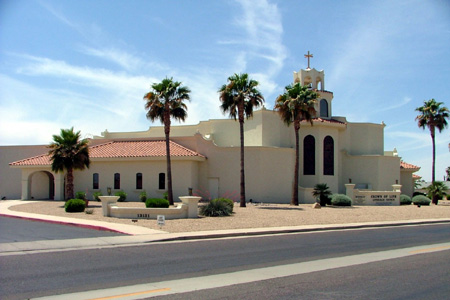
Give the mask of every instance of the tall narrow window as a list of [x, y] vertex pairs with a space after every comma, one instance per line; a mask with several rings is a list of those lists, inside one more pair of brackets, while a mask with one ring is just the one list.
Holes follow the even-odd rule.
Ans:
[[136, 176], [136, 189], [142, 189], [142, 182], [143, 176], [142, 178], [142, 173], [137, 173]]
[[99, 175], [98, 173], [94, 173], [93, 176], [93, 189], [99, 189]]
[[320, 101], [320, 117], [329, 117], [328, 110], [328, 104], [327, 100], [323, 99], [321, 100]]
[[303, 171], [304, 175], [315, 175], [315, 138], [311, 135], [309, 135], [304, 138], [303, 149]]
[[326, 136], [324, 140], [323, 158], [324, 166], [323, 174], [326, 175], [334, 175], [334, 141], [332, 137], [330, 136]]
[[159, 173], [159, 188], [160, 190], [164, 190], [165, 188], [165, 173]]
[[115, 173], [114, 176], [114, 189], [120, 189], [120, 173]]

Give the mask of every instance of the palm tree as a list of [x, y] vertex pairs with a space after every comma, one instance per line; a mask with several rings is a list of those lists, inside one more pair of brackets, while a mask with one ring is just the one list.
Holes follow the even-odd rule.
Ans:
[[253, 109], [259, 107], [264, 103], [264, 99], [260, 91], [257, 89], [258, 81], [249, 78], [248, 74], [244, 73], [245, 74], [235, 74], [228, 78], [228, 83], [223, 85], [218, 92], [220, 93], [221, 109], [224, 113], [229, 113], [230, 118], [238, 119], [240, 127], [240, 207], [246, 207], [245, 190], [244, 154], [244, 117], [248, 118], [253, 115]]
[[187, 107], [184, 101], [190, 100], [189, 93], [191, 92], [189, 88], [181, 85], [181, 82], [173, 81], [173, 78], [166, 78], [161, 82], [152, 84], [152, 90], [144, 95], [145, 104], [145, 108], [147, 111], [146, 117], [153, 122], [155, 119], [159, 119], [164, 126], [166, 147], [167, 167], [168, 200], [170, 205], [174, 204], [173, 198], [171, 166], [170, 147], [170, 137], [171, 116], [176, 120], [185, 121], [187, 114]]
[[89, 167], [90, 163], [88, 143], [88, 139], [84, 139], [80, 140], [80, 131], [74, 132], [73, 127], [69, 129], [61, 129], [60, 135], [53, 135], [53, 142], [47, 147], [51, 149], [49, 152], [52, 170], [53, 172], [62, 172], [67, 171], [65, 190], [65, 199], [70, 199], [74, 198], [73, 173], [74, 170], [82, 170]]
[[324, 184], [316, 184], [312, 193], [313, 196], [320, 201], [320, 205], [322, 206], [326, 206], [327, 204], [331, 204], [330, 201], [330, 197], [332, 194], [332, 193], [326, 183], [322, 183]]
[[435, 181], [435, 132], [436, 128], [441, 132], [448, 124], [446, 119], [450, 118], [449, 117], [449, 111], [447, 107], [440, 107], [444, 102], [436, 102], [434, 98], [427, 101], [424, 101], [424, 105], [415, 109], [421, 113], [414, 119], [418, 122], [418, 126], [424, 129], [428, 127], [430, 131], [432, 142], [432, 183], [436, 182]]
[[309, 121], [313, 126], [313, 118], [316, 113], [314, 106], [319, 95], [314, 91], [310, 89], [307, 85], [302, 86], [299, 82], [285, 87], [285, 93], [278, 96], [276, 100], [274, 108], [280, 115], [283, 121], [289, 126], [294, 123], [295, 138], [296, 144], [295, 163], [294, 178], [293, 193], [292, 191], [291, 205], [298, 205], [298, 191], [299, 169], [299, 136], [300, 124], [302, 120]]
[[447, 195], [446, 192], [447, 187], [446, 186], [443, 181], [436, 181], [430, 185], [426, 188], [428, 192], [428, 197], [432, 199], [432, 203], [436, 205], [438, 204], [438, 200], [441, 199], [442, 199]]

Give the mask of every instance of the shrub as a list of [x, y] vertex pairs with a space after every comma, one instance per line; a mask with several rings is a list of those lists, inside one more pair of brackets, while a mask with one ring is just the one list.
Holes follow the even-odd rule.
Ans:
[[400, 205], [410, 205], [412, 202], [411, 198], [408, 196], [404, 194], [401, 194], [400, 197]]
[[150, 199], [146, 199], [145, 204], [147, 208], [168, 208], [169, 206], [169, 201], [165, 199], [157, 198], [148, 198]]
[[84, 200], [80, 199], [71, 199], [67, 201], [65, 205], [65, 211], [68, 212], [83, 212], [85, 209], [86, 204]]
[[332, 193], [327, 185], [328, 184], [316, 184], [312, 193], [312, 195], [317, 199], [318, 199], [321, 206], [326, 206], [327, 204], [329, 205], [331, 204], [331, 200], [330, 195], [331, 197]]
[[422, 206], [422, 205], [426, 206], [430, 205], [431, 201], [430, 199], [425, 196], [421, 195], [417, 195], [412, 198], [412, 203], [415, 205]]
[[347, 196], [343, 194], [333, 194], [331, 200], [331, 204], [335, 206], [351, 206], [352, 204], [352, 200]]
[[200, 210], [200, 214], [206, 216], [212, 217], [221, 216], [228, 216], [232, 214], [232, 207], [231, 209], [230, 204], [228, 201], [224, 201], [222, 197], [218, 199], [214, 199], [210, 201], [207, 205], [201, 207]]
[[100, 196], [102, 196], [102, 192], [100, 191], [96, 192], [94, 192], [93, 195], [94, 200], [99, 201], [100, 201], [99, 195]]
[[127, 196], [127, 194], [123, 191], [119, 191], [115, 193], [115, 196], [119, 196], [120, 198], [119, 197], [118, 202], [124, 202], [126, 200]]
[[141, 202], [145, 202], [147, 200], [147, 196], [146, 191], [142, 191], [139, 196], [139, 198]]
[[224, 202], [230, 207], [231, 211], [232, 213], [234, 208], [234, 204], [233, 200], [226, 198], [218, 198], [217, 201], [222, 201]]
[[86, 193], [82, 191], [79, 191], [75, 193], [75, 199], [84, 199], [82, 200], [86, 199]]
[[168, 200], [168, 192], [164, 192], [163, 195], [163, 199]]

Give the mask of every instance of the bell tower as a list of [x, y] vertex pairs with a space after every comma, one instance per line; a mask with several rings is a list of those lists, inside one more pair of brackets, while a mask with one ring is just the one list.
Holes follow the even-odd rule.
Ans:
[[319, 71], [314, 68], [310, 68], [310, 60], [313, 56], [308, 50], [308, 53], [304, 55], [308, 62], [308, 65], [306, 69], [302, 69], [298, 72], [294, 72], [294, 83], [299, 83], [304, 86], [304, 85], [308, 85], [310, 89], [314, 90], [318, 92], [319, 96], [317, 100], [316, 109], [317, 112], [316, 117], [327, 119], [331, 119], [331, 104], [333, 97], [333, 93], [325, 90], [324, 74], [323, 70]]

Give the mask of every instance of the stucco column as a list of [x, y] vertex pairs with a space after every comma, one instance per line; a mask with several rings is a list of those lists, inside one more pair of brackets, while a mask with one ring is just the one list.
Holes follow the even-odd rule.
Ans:
[[202, 197], [192, 196], [180, 196], [179, 198], [182, 202], [184, 204], [188, 206], [188, 218], [197, 218], [198, 216], [198, 203], [201, 198]]
[[21, 199], [24, 200], [28, 200], [30, 198], [29, 191], [29, 183], [28, 178], [23, 179], [22, 177], [22, 188]]
[[54, 177], [54, 199], [55, 201], [60, 200], [64, 200], [64, 174], [62, 173], [56, 173], [58, 174], [52, 173]]
[[102, 208], [103, 216], [108, 217], [110, 216], [110, 204], [116, 203], [117, 201], [120, 197], [118, 196], [99, 196], [100, 201], [101, 199], [102, 204]]
[[346, 194], [350, 199], [354, 200], [354, 190], [355, 184], [345, 184], [346, 190]]

